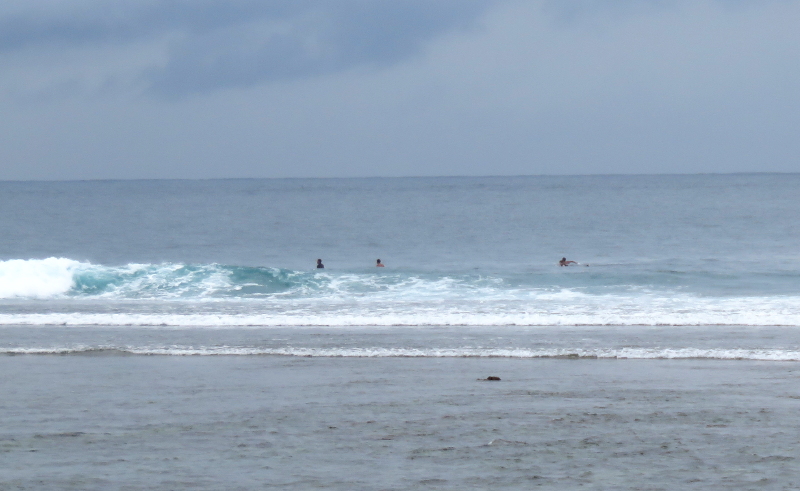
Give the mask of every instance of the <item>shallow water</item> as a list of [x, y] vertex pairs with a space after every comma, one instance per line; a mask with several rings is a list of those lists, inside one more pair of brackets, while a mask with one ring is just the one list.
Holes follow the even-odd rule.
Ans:
[[[249, 489], [266, 487], [348, 489], [574, 488], [580, 486], [602, 489], [790, 489], [798, 486], [798, 367], [793, 363], [691, 360], [446, 359], [361, 358], [109, 356], [0, 356], [3, 394], [0, 457], [4, 470], [0, 484], [5, 489]], [[502, 377], [500, 382], [477, 381], [489, 375]]]

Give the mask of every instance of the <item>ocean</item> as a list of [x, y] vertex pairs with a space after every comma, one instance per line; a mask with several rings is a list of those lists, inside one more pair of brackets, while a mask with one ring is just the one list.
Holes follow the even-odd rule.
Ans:
[[[12, 470], [0, 479], [3, 489], [251, 489], [263, 487], [353, 489], [573, 488], [673, 489], [677, 487], [792, 489], [800, 457], [796, 447], [800, 337], [800, 174], [736, 174], [722, 175], [561, 176], [150, 181], [0, 182], [0, 363], [3, 367], [0, 442], [0, 466]], [[577, 263], [559, 267], [562, 256]]]

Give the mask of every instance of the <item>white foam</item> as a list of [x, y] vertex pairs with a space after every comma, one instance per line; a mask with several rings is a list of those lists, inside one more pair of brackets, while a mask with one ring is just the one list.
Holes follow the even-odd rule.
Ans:
[[710, 349], [688, 348], [640, 348], [592, 349], [581, 348], [539, 349], [511, 349], [456, 348], [434, 349], [394, 348], [371, 347], [367, 348], [300, 348], [296, 347], [272, 348], [216, 346], [212, 347], [186, 347], [172, 346], [162, 347], [64, 346], [66, 347], [34, 348], [0, 348], [0, 354], [14, 355], [55, 354], [75, 354], [99, 352], [119, 352], [137, 355], [191, 356], [249, 356], [262, 355], [304, 357], [377, 358], [509, 358], [522, 359], [545, 358], [612, 359], [698, 359], [776, 361], [800, 361], [800, 351], [777, 349]]
[[96, 296], [105, 299], [148, 298], [165, 300], [180, 299], [187, 295], [198, 299], [202, 299], [221, 290], [228, 290], [233, 288], [229, 280], [229, 273], [223, 270], [216, 264], [211, 264], [195, 270], [187, 269], [185, 264], [166, 263], [157, 265], [149, 264], [131, 264], [121, 267], [98, 267], [96, 273], [127, 276], [117, 284], [108, 286], [106, 290]]
[[51, 257], [46, 259], [33, 259], [25, 260], [17, 259], [0, 261], [0, 298], [4, 299], [15, 298], [50, 298], [65, 294], [74, 286], [74, 275], [77, 270], [90, 265], [70, 259]]
[[0, 314], [0, 325], [134, 326], [219, 327], [254, 326], [272, 327], [311, 326], [348, 327], [365, 326], [629, 326], [634, 325], [657, 326], [711, 326], [715, 325], [748, 326], [800, 326], [800, 312], [796, 307], [790, 310], [754, 308], [748, 309], [729, 309], [679, 311], [642, 309], [637, 311], [617, 310], [612, 309], [594, 312], [568, 309], [548, 312], [489, 312], [478, 310], [453, 312], [422, 309], [418, 312], [368, 311], [354, 312], [346, 309], [321, 312], [303, 309], [256, 314], [148, 314], [126, 313], [88, 313]]

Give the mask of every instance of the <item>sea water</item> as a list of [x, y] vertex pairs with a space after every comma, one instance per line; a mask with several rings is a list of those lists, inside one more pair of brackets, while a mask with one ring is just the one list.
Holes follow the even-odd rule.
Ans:
[[[18, 183], [0, 183], [0, 325], [199, 326], [386, 326], [765, 325], [800, 326], [800, 175], [753, 175], [250, 180]], [[578, 261], [577, 265], [558, 267], [560, 257]], [[314, 268], [319, 257], [326, 269]], [[374, 267], [379, 257], [387, 268]]]
[[[375, 489], [554, 486], [669, 487], [690, 485], [790, 488], [797, 455], [791, 435], [798, 406], [795, 365], [800, 355], [800, 174], [740, 174], [734, 175], [43, 182], [0, 182], [0, 349], [5, 399], [0, 408], [6, 425], [0, 434], [0, 460], [15, 471], [0, 484], [13, 488], [251, 488], [263, 485]], [[475, 380], [501, 374], [500, 386]], [[328, 426], [347, 432], [341, 441]], [[562, 256], [578, 264], [559, 267]]]

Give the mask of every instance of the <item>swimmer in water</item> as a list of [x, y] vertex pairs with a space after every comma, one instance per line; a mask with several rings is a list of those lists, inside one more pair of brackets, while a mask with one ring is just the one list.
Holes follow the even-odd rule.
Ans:
[[384, 267], [384, 264], [382, 264], [380, 259], [377, 259], [377, 262], [376, 267]]
[[571, 264], [578, 264], [577, 262], [569, 260], [569, 262], [564, 256], [559, 262], [559, 266], [568, 266]]
[[317, 259], [317, 263], [316, 268], [320, 269], [324, 269], [324, 266], [321, 259]]

